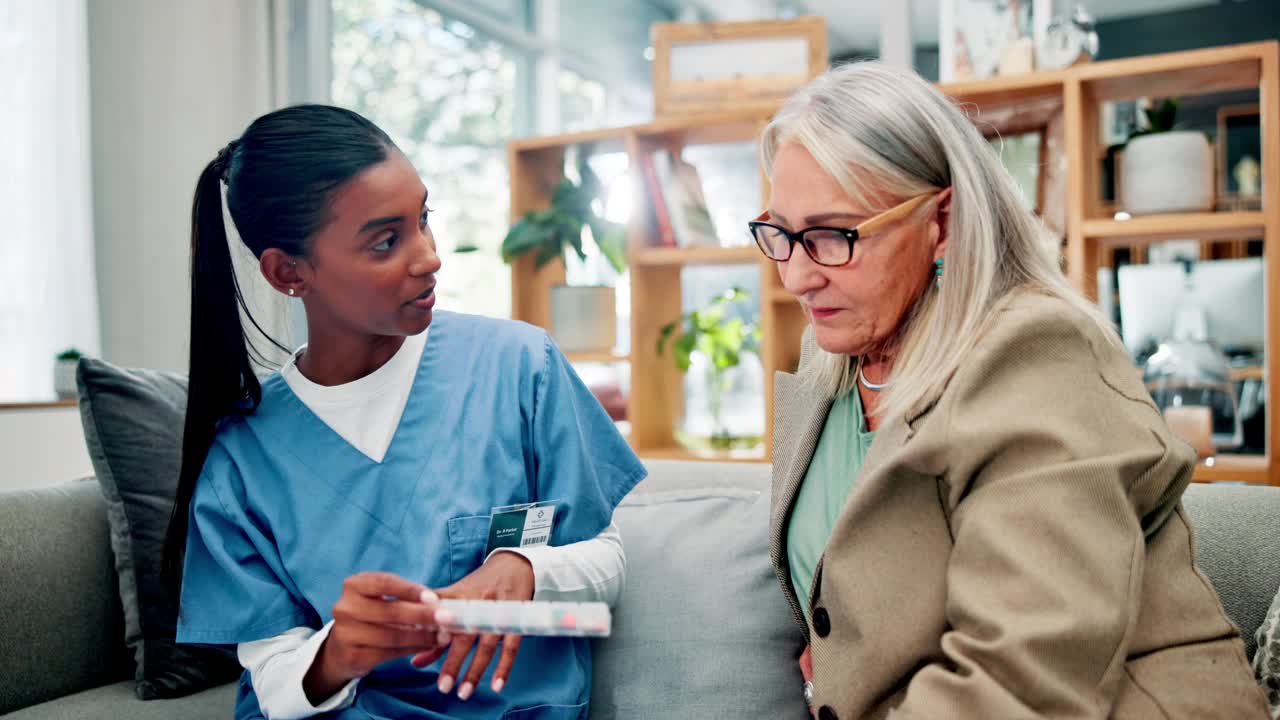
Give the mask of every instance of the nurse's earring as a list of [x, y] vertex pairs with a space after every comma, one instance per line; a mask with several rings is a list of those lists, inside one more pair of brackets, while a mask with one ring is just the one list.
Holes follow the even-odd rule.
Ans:
[[295, 296], [296, 292], [294, 288], [290, 287], [287, 292], [288, 292], [288, 295], [293, 296]]

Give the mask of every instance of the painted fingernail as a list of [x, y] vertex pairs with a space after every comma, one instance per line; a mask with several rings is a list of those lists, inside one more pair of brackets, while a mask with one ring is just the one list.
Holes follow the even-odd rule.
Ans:
[[434, 615], [434, 618], [437, 624], [444, 625], [452, 624], [456, 619], [453, 613], [446, 609], [441, 608], [436, 611]]
[[447, 694], [452, 690], [454, 683], [453, 677], [448, 675], [440, 675], [438, 682], [438, 688], [441, 693]]
[[460, 700], [465, 701], [471, 696], [474, 689], [473, 683], [468, 682], [464, 682], [460, 687], [458, 691], [458, 696]]
[[420, 600], [422, 603], [431, 604], [438, 602], [439, 598], [435, 593], [430, 590], [424, 590], [420, 596]]
[[505, 680], [501, 678], [495, 678], [492, 684], [492, 688], [494, 692], [498, 692], [500, 693], [505, 686]]
[[437, 645], [443, 646], [449, 644], [451, 640], [451, 635], [449, 631], [442, 629], [440, 629], [437, 634]]

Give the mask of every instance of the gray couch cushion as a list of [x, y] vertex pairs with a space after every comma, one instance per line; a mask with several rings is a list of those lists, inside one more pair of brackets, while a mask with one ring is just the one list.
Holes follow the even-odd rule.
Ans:
[[231, 653], [215, 648], [178, 645], [174, 641], [178, 605], [161, 583], [161, 554], [177, 483], [186, 401], [186, 377], [177, 374], [118, 368], [103, 361], [87, 358], [81, 361], [78, 372], [81, 417], [89, 453], [105, 499], [125, 618], [125, 638], [135, 654], [137, 691], [140, 699], [175, 697], [228, 681], [239, 674], [240, 667]]
[[133, 681], [124, 681], [71, 695], [4, 716], [6, 720], [102, 720], [115, 718], [133, 720], [226, 720], [233, 716], [236, 684], [227, 684], [180, 698], [141, 702], [136, 699]]
[[[750, 463], [664, 460], [645, 459], [644, 463], [650, 474], [632, 491], [632, 495], [675, 490], [702, 490], [712, 488], [734, 488], [769, 493], [771, 485], [771, 465], [757, 462]], [[761, 531], [768, 533], [767, 522]]]
[[96, 483], [89, 481], [36, 489], [0, 492], [0, 629], [0, 667], [4, 670], [0, 686], [0, 715], [15, 709], [127, 677], [131, 666], [123, 648], [123, 630], [113, 573], [104, 503]]
[[1183, 502], [1195, 530], [1197, 564], [1214, 585], [1229, 616], [1241, 630], [1248, 656], [1252, 657], [1255, 646], [1255, 633], [1266, 615], [1271, 599], [1280, 583], [1280, 488], [1259, 486], [1217, 484], [1192, 484], [1184, 494]]
[[768, 467], [647, 462], [651, 474], [615, 512], [627, 555], [626, 587], [615, 615], [613, 637], [595, 644], [591, 718], [597, 720], [620, 718], [733, 717], [806, 718], [797, 659], [804, 641], [780, 592], [768, 556]]

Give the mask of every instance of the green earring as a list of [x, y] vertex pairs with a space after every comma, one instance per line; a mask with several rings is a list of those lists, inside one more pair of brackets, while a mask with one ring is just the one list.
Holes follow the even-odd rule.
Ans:
[[944, 260], [941, 258], [937, 258], [934, 263], [935, 269], [935, 287], [940, 288], [943, 272]]

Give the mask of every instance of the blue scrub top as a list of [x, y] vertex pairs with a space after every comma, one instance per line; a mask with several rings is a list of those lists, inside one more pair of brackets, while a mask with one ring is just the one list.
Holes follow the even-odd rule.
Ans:
[[[484, 559], [491, 508], [533, 501], [558, 500], [550, 545], [560, 546], [593, 538], [609, 525], [615, 505], [646, 475], [643, 467], [596, 400], [543, 330], [521, 323], [437, 311], [403, 415], [382, 463], [373, 461], [336, 434], [299, 399], [277, 373], [263, 383], [261, 403], [253, 415], [226, 421], [215, 438], [192, 498], [177, 642], [228, 645], [271, 637], [296, 626], [323, 627], [347, 577], [361, 571], [388, 571], [436, 589], [453, 583], [478, 568]], [[504, 692], [488, 690], [494, 662], [468, 702], [437, 692], [436, 678], [443, 659], [422, 671], [403, 658], [382, 664], [361, 681], [353, 706], [326, 718], [585, 718], [591, 682], [590, 648], [587, 639], [525, 638]], [[247, 672], [242, 675], [235, 718], [262, 718]]]

